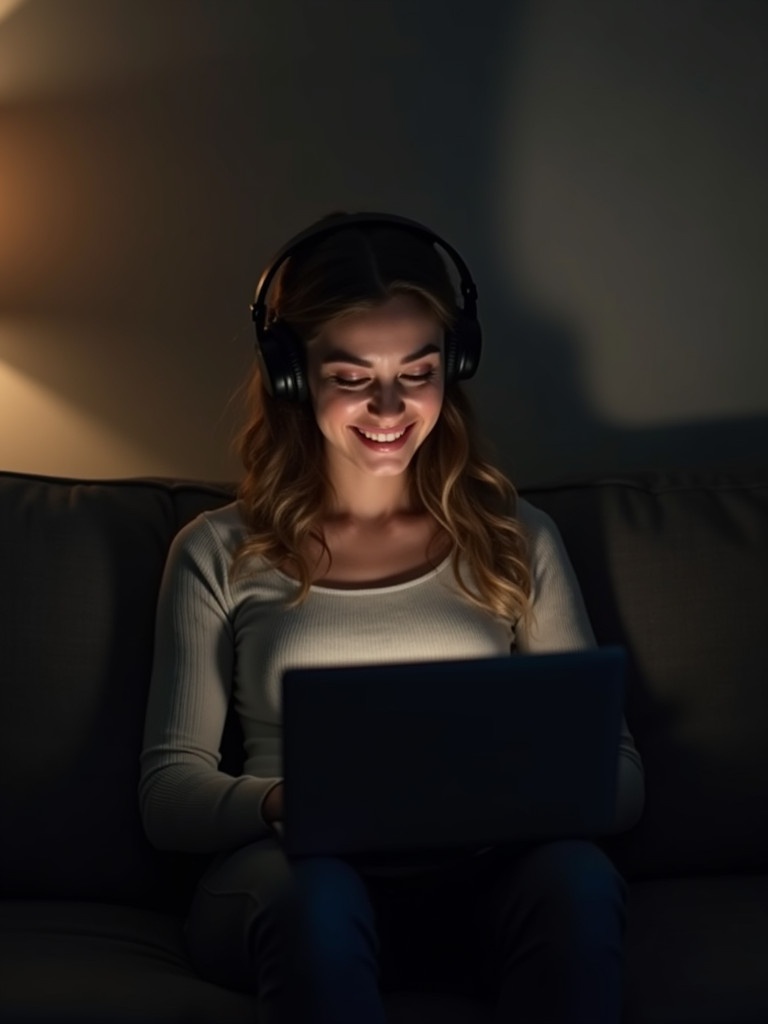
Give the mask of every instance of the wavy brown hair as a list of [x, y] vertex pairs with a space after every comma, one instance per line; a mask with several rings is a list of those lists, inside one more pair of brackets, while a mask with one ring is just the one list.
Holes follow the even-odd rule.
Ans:
[[[517, 493], [508, 478], [481, 455], [470, 405], [459, 383], [446, 384], [439, 420], [413, 457], [408, 471], [412, 505], [429, 513], [453, 540], [452, 569], [458, 586], [470, 602], [509, 622], [528, 616], [531, 582], [525, 534], [515, 515]], [[246, 421], [235, 442], [246, 471], [237, 494], [248, 533], [233, 559], [232, 576], [254, 569], [253, 558], [272, 566], [289, 565], [300, 585], [289, 606], [298, 605], [308, 597], [313, 570], [304, 551], [309, 537], [319, 542], [330, 564], [331, 554], [324, 540], [322, 522], [330, 507], [331, 483], [325, 472], [324, 441], [309, 403], [296, 404], [273, 398], [266, 390], [257, 364], [248, 385]], [[302, 248], [284, 263], [275, 279], [269, 303], [270, 320], [277, 316], [291, 327], [307, 346], [343, 319], [376, 309], [398, 294], [415, 298], [447, 328], [452, 326], [456, 312], [455, 291], [444, 262], [430, 243], [396, 227], [363, 225], [341, 229]], [[459, 569], [462, 562], [470, 571], [467, 583]]]

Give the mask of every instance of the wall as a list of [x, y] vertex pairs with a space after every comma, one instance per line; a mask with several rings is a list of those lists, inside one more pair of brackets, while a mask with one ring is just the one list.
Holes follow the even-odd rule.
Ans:
[[499, 459], [520, 483], [652, 465], [750, 461], [768, 450], [768, 347], [766, 343], [766, 138], [768, 5], [758, 1], [649, 0], [639, 5], [597, 0], [478, 1], [468, 22], [465, 5], [449, 0], [352, 0], [257, 2], [250, 0], [0, 0], [0, 469], [102, 477], [150, 473], [229, 480], [239, 472], [229, 441], [238, 413], [237, 389], [253, 357], [248, 306], [262, 265], [289, 235], [333, 208], [391, 210], [426, 222], [461, 248], [477, 279], [486, 348], [480, 372], [469, 387]]

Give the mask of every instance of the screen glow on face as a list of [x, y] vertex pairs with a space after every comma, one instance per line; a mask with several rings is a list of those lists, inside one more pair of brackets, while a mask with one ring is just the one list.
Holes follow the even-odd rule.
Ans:
[[310, 389], [317, 423], [326, 440], [326, 451], [330, 459], [342, 458], [355, 464], [361, 471], [384, 475], [402, 473], [439, 418], [443, 395], [443, 326], [412, 300], [399, 295], [380, 308], [343, 322], [313, 345], [308, 355]]

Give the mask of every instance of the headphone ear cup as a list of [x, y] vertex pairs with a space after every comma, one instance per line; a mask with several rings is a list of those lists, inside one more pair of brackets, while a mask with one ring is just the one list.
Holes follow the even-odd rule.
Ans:
[[463, 311], [458, 310], [452, 331], [446, 333], [445, 346], [445, 378], [447, 384], [471, 378], [478, 369], [482, 345], [481, 326], [475, 317], [466, 315]]
[[305, 367], [303, 343], [291, 328], [276, 319], [261, 335], [256, 347], [257, 356], [261, 366], [267, 390], [273, 397], [287, 401], [304, 402], [309, 396]]

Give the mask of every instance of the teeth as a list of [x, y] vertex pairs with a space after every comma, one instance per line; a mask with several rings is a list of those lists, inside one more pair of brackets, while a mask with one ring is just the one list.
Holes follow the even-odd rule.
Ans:
[[397, 433], [378, 433], [374, 434], [361, 430], [359, 431], [367, 438], [379, 442], [392, 442], [402, 437], [405, 432], [405, 429]]

